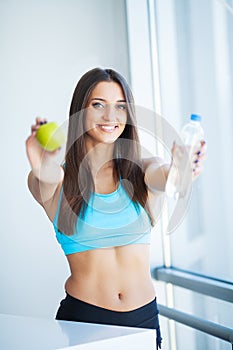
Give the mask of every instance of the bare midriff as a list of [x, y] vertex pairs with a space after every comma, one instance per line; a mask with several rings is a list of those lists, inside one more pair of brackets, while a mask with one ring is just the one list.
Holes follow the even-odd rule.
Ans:
[[152, 301], [155, 297], [155, 293], [150, 273], [149, 252], [150, 248], [148, 244], [135, 244], [118, 247], [96, 249], [74, 254], [66, 255], [70, 266], [71, 275], [67, 280], [65, 286], [66, 292], [73, 297], [96, 306], [116, 311], [129, 311], [140, 307]]

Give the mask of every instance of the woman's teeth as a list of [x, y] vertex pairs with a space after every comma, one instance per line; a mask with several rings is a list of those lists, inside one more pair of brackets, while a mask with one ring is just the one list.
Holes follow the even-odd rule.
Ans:
[[117, 126], [118, 125], [98, 125], [98, 127], [102, 130], [107, 132], [111, 132], [114, 131]]

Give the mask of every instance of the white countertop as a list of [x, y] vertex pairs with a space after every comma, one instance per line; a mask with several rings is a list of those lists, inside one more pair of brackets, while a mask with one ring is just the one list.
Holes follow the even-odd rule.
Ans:
[[77, 350], [81, 349], [96, 350], [132, 350], [154, 350], [156, 335], [154, 330], [138, 328], [113, 326], [64, 321], [58, 321], [50, 319], [44, 319], [3, 314], [0, 314], [0, 350], [38, 350], [67, 349]]

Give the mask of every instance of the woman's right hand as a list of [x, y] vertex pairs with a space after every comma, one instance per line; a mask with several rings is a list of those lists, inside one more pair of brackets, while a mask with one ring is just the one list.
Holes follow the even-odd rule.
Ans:
[[44, 150], [40, 145], [37, 140], [36, 137], [36, 133], [40, 126], [48, 122], [46, 121], [48, 120], [37, 117], [36, 119], [36, 123], [31, 126], [31, 135], [27, 138], [26, 143], [26, 148], [27, 156], [31, 166], [32, 170], [35, 170], [40, 168], [45, 151]]
[[[37, 140], [36, 135], [37, 130], [39, 129], [41, 125], [46, 124], [48, 120], [37, 117], [36, 119], [36, 123], [31, 126], [31, 135], [27, 138], [26, 143], [26, 150], [28, 159], [30, 163], [33, 174], [41, 181], [50, 182], [54, 180], [56, 183], [57, 179], [58, 164], [56, 164], [55, 159], [56, 154], [59, 152], [59, 149], [53, 152], [44, 150], [41, 146]], [[59, 172], [60, 174], [60, 169]]]

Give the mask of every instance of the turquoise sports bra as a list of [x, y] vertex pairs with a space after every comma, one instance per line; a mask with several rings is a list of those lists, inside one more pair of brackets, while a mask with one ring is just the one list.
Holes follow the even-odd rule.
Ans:
[[150, 244], [151, 222], [146, 210], [139, 204], [137, 208], [124, 188], [121, 180], [119, 186], [115, 192], [107, 194], [92, 193], [83, 219], [79, 214], [73, 235], [66, 235], [60, 232], [57, 227], [62, 191], [61, 192], [57, 211], [53, 223], [57, 239], [66, 255], [89, 250], [132, 244]]

